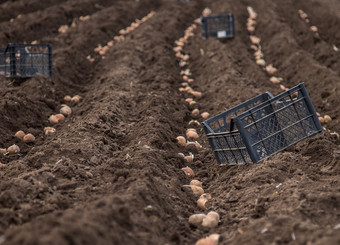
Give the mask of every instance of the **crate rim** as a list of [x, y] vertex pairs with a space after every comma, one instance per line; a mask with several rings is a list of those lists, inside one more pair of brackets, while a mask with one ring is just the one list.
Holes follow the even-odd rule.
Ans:
[[8, 43], [6, 47], [0, 47], [0, 51], [1, 49], [5, 49], [3, 51], [6, 53], [8, 50], [8, 48], [13, 47], [27, 47], [44, 46], [50, 48], [54, 47], [53, 46], [53, 45], [49, 43], [37, 44], [32, 44], [16, 43]]
[[[253, 113], [258, 111], [269, 104], [270, 104], [274, 101], [280, 100], [281, 99], [297, 90], [302, 89], [302, 87], [305, 87], [304, 83], [302, 82], [286, 91], [283, 92], [279, 94], [274, 97], [269, 99], [258, 105], [246, 111], [245, 111], [237, 116], [238, 118], [242, 119], [247, 116], [250, 114], [248, 113]], [[298, 98], [301, 99], [299, 100], [306, 99], [305, 95], [304, 94], [302, 98]]]
[[[302, 82], [287, 91], [285, 91], [275, 96], [274, 96], [268, 91], [250, 99], [238, 105], [231, 108], [212, 117], [202, 122], [201, 124], [208, 127], [209, 129], [213, 131], [208, 124], [215, 119], [220, 116], [228, 114], [227, 112], [231, 113], [234, 111], [232, 110], [237, 110], [236, 108], [242, 107], [243, 104], [251, 103], [250, 102], [259, 98], [265, 94], [269, 94], [271, 98], [254, 107], [247, 110], [243, 112], [238, 115], [231, 118], [231, 120], [234, 119], [235, 121], [236, 117], [237, 117], [241, 119], [248, 115], [250, 113], [256, 112], [257, 111], [266, 106], [270, 103], [274, 101], [279, 100], [286, 96], [289, 92], [293, 92], [298, 89], [305, 86], [304, 82]], [[218, 133], [210, 132], [213, 134], [217, 134]], [[233, 132], [231, 131], [225, 131], [228, 132]], [[302, 97], [305, 98], [305, 97], [306, 96]]]
[[31, 44], [17, 43], [8, 43], [7, 47], [8, 46], [12, 46], [10, 47], [15, 46], [52, 46], [52, 44], [48, 43], [35, 44]]
[[225, 17], [234, 17], [234, 14], [232, 13], [225, 13], [223, 14], [217, 14], [205, 16], [201, 16], [201, 20], [204, 19], [212, 18]]
[[[274, 96], [268, 91], [265, 92], [254, 97], [249, 99], [246, 101], [222, 112], [206, 120], [201, 123], [202, 125], [208, 128], [211, 134], [218, 134], [218, 133], [213, 131], [209, 125], [209, 123], [215, 121], [216, 118], [224, 116], [232, 113], [244, 107], [244, 106], [242, 105], [251, 103], [252, 101], [256, 101], [266, 95], [269, 97], [267, 98], [273, 98]], [[219, 132], [222, 133], [238, 132], [237, 130], [233, 130], [231, 131]], [[242, 114], [241, 112], [240, 115]], [[233, 116], [232, 118], [234, 118]]]

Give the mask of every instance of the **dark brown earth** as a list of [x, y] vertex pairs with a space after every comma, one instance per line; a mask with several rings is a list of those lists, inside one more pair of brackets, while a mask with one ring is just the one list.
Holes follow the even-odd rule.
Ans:
[[[340, 3], [336, 0], [283, 1], [277, 0], [252, 1], [248, 0], [234, 1], [126, 0], [0, 1], [0, 47], [10, 42], [37, 42], [53, 44], [53, 78], [39, 77], [18, 81], [0, 77], [0, 149], [16, 143], [22, 151], [15, 155], [0, 155], [0, 244], [194, 244], [198, 239], [213, 233], [221, 233], [220, 244], [340, 244], [340, 204], [340, 140], [329, 132], [340, 132], [340, 53], [333, 50], [333, 44], [340, 48]], [[278, 68], [278, 75], [284, 78], [283, 84], [289, 88], [304, 81], [316, 110], [322, 115], [330, 115], [333, 119], [322, 133], [260, 163], [235, 166], [218, 166], [201, 127], [197, 126], [203, 148], [195, 152], [194, 163], [188, 164], [176, 154], [190, 152], [176, 145], [176, 137], [185, 133], [191, 119], [191, 110], [185, 101], [188, 95], [177, 91], [181, 84], [180, 67], [172, 49], [175, 41], [184, 35], [184, 31], [208, 6], [215, 14], [230, 12], [236, 17], [236, 38], [226, 41], [201, 38], [199, 27], [184, 49], [190, 55], [189, 66], [195, 80], [192, 87], [204, 94], [197, 102], [197, 107], [214, 115], [268, 90], [276, 95], [281, 92], [279, 86], [271, 83], [266, 72], [255, 63], [246, 26], [248, 4], [258, 13], [256, 35], [260, 37], [266, 61]], [[188, 216], [202, 211], [196, 206], [197, 198], [188, 189], [181, 187], [190, 183], [181, 168], [188, 165], [194, 170], [204, 189], [213, 198], [207, 204], [209, 210], [217, 211], [222, 217], [217, 228], [193, 228], [188, 223]], [[70, 105], [74, 113], [56, 126], [57, 134], [45, 136], [42, 128], [49, 126], [48, 117], [59, 111], [64, 95], [82, 95], [80, 103]], [[104, 57], [92, 51], [99, 44], [104, 45], [136, 19], [146, 15], [155, 10], [155, 15], [126, 37], [124, 41], [115, 44]], [[13, 136], [18, 129], [36, 135], [36, 143], [25, 143]], [[57, 32], [61, 25], [69, 25], [81, 16], [90, 15], [90, 21], [76, 21], [77, 25], [64, 34]], [[307, 24], [299, 18], [298, 9], [305, 10], [312, 23]], [[310, 25], [317, 25], [319, 36], [309, 30]], [[89, 55], [96, 58], [93, 64], [85, 58]]]

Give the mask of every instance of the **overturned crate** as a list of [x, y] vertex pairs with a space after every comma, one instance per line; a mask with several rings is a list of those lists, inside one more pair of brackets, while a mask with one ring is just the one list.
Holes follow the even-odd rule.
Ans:
[[33, 77], [39, 74], [48, 77], [52, 76], [52, 44], [15, 44], [11, 43], [6, 47], [0, 47], [0, 75], [13, 78], [22, 78]]
[[216, 15], [204, 16], [206, 17], [202, 16], [201, 15], [202, 35], [206, 40], [210, 37], [217, 38], [231, 38], [235, 37], [235, 26], [234, 15], [230, 13], [226, 14]]
[[237, 106], [203, 122], [202, 124], [210, 145], [217, 161], [221, 165], [230, 165], [251, 162], [256, 163], [265, 159], [306, 138], [314, 136], [322, 131], [322, 127], [319, 121], [307, 91], [303, 83], [275, 97], [269, 92], [260, 95]]

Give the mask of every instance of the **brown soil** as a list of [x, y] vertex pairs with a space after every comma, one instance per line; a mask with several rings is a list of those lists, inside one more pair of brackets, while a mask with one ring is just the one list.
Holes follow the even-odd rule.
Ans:
[[[0, 77], [0, 149], [17, 143], [21, 150], [20, 154], [0, 156], [0, 244], [193, 244], [200, 238], [213, 233], [221, 233], [220, 244], [340, 244], [340, 231], [336, 227], [340, 222], [340, 141], [327, 130], [340, 132], [340, 72], [339, 52], [333, 51], [333, 45], [340, 47], [338, 27], [340, 23], [340, 3], [335, 0], [294, 1], [266, 0], [217, 1], [143, 0], [100, 0], [36, 1], [0, 1], [0, 47], [10, 42], [37, 42], [53, 44], [53, 78], [39, 77], [18, 81]], [[208, 6], [215, 13], [233, 12], [236, 19], [236, 38], [226, 41], [201, 38], [199, 27], [184, 49], [190, 56], [190, 67], [195, 81], [191, 87], [203, 93], [197, 104], [198, 109], [214, 115], [268, 90], [275, 94], [281, 93], [280, 87], [269, 82], [269, 76], [254, 61], [246, 27], [248, 5], [252, 6], [258, 14], [256, 33], [260, 38], [266, 61], [275, 65], [288, 88], [304, 81], [316, 110], [322, 115], [328, 114], [333, 118], [324, 132], [262, 162], [237, 166], [218, 166], [201, 127], [197, 126], [203, 148], [199, 150], [184, 149], [176, 145], [176, 136], [184, 135], [192, 116], [185, 100], [187, 95], [178, 91], [181, 82], [180, 67], [172, 49], [176, 40], [184, 35], [184, 31]], [[201, 212], [196, 205], [197, 197], [187, 188], [182, 187], [190, 182], [181, 169], [189, 165], [202, 182], [204, 190], [212, 195], [207, 208], [221, 213], [221, 221], [216, 228], [193, 228], [186, 221], [191, 214]], [[80, 103], [70, 105], [74, 113], [56, 127], [56, 135], [45, 136], [42, 128], [49, 126], [48, 117], [59, 111], [64, 95], [82, 95]], [[155, 15], [126, 37], [125, 41], [116, 43], [103, 58], [93, 51], [98, 44], [104, 45], [137, 18], [141, 18], [153, 10]], [[13, 136], [18, 129], [36, 135], [36, 143], [25, 143]], [[86, 15], [91, 15], [90, 21], [76, 21], [77, 25], [64, 34], [58, 33], [58, 28]], [[188, 164], [176, 154], [191, 151], [195, 154], [194, 163]], [[309, 15], [311, 23], [307, 24], [297, 16], [300, 8]], [[316, 25], [320, 31], [318, 37], [309, 30], [309, 25]], [[89, 55], [96, 58], [93, 64], [85, 58]]]

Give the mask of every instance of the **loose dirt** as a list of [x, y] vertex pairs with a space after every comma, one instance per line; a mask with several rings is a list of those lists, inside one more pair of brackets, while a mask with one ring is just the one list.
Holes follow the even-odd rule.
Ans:
[[[16, 1], [0, 1], [0, 44], [33, 42], [53, 44], [53, 78], [37, 77], [25, 80], [13, 80], [0, 77], [0, 148], [6, 148], [15, 143], [21, 148], [20, 154], [0, 156], [0, 244], [194, 244], [198, 239], [213, 233], [221, 233], [220, 244], [340, 244], [340, 200], [340, 141], [332, 132], [340, 132], [340, 95], [339, 52], [334, 50], [334, 45], [340, 48], [338, 28], [340, 21], [340, 3], [334, 0], [295, 1], [291, 0], [236, 1], [124, 0], [77, 0], [41, 2], [20, 0]], [[321, 134], [306, 140], [260, 163], [235, 166], [218, 166], [201, 127], [196, 125], [202, 149], [182, 149], [177, 145], [176, 137], [185, 133], [191, 119], [191, 109], [196, 108], [214, 115], [266, 91], [276, 95], [282, 92], [277, 84], [272, 84], [266, 72], [255, 63], [246, 26], [249, 4], [258, 14], [255, 34], [260, 37], [266, 61], [278, 68], [278, 75], [284, 79], [283, 83], [288, 89], [304, 81], [316, 110], [322, 115], [330, 115], [332, 120]], [[203, 40], [199, 26], [183, 49], [190, 55], [189, 65], [194, 81], [191, 86], [203, 95], [192, 108], [185, 101], [189, 94], [177, 91], [181, 84], [180, 67], [172, 49], [175, 41], [184, 35], [184, 30], [198, 18], [205, 7], [209, 7], [214, 14], [234, 13], [236, 21], [236, 38], [225, 41], [211, 39]], [[196, 203], [197, 197], [187, 188], [182, 188], [191, 182], [181, 169], [188, 165], [194, 170], [204, 189], [212, 198], [207, 204], [208, 210], [218, 211], [222, 219], [216, 228], [193, 228], [188, 223], [189, 215], [201, 212]], [[65, 95], [82, 95], [80, 103], [68, 103], [74, 112], [64, 122], [57, 125], [55, 134], [46, 136], [42, 129], [49, 125], [48, 116], [59, 112]], [[157, 13], [125, 37], [124, 41], [115, 43], [103, 57], [93, 51], [99, 44], [104, 45], [136, 19], [141, 19], [152, 11]], [[24, 143], [13, 136], [19, 130], [36, 135], [35, 143]], [[194, 162], [189, 164], [177, 155], [181, 152], [195, 154]], [[312, 21], [309, 25], [299, 18], [298, 9], [304, 10]], [[77, 24], [63, 34], [58, 32], [59, 26]], [[317, 25], [319, 36], [309, 30], [310, 25]], [[90, 15], [90, 20], [80, 22], [79, 17]], [[89, 54], [96, 60], [92, 63], [86, 59]]]

